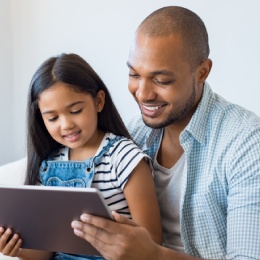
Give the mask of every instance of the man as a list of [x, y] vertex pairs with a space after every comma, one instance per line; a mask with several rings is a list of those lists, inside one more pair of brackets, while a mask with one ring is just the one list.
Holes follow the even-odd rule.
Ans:
[[146, 18], [137, 29], [127, 62], [129, 69], [129, 89], [140, 107], [142, 119], [135, 119], [130, 123], [129, 130], [134, 139], [153, 159], [155, 171], [155, 182], [161, 210], [164, 236], [164, 246], [155, 244], [145, 229], [115, 213], [115, 222], [84, 214], [79, 222], [72, 222], [74, 232], [94, 245], [107, 260], [130, 259], [194, 259], [198, 258], [211, 259], [260, 259], [260, 119], [254, 114], [238, 106], [228, 102], [213, 92], [206, 80], [213, 64], [209, 57], [208, 35], [203, 22], [196, 14], [184, 8], [172, 6], [159, 9]]

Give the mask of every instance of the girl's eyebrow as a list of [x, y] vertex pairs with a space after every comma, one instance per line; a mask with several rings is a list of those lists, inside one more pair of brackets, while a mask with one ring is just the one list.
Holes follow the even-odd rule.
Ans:
[[134, 70], [134, 69], [130, 63], [131, 62], [127, 61], [127, 66], [132, 69]]
[[[66, 106], [66, 108], [71, 108], [76, 105], [84, 103], [84, 101], [78, 101], [74, 102]], [[55, 111], [53, 110], [46, 110], [48, 111], [44, 111], [41, 113], [42, 115], [47, 114], [55, 113]]]

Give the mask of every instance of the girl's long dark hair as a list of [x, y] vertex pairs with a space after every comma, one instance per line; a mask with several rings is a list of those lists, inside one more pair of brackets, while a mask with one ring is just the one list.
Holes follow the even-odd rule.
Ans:
[[98, 128], [106, 132], [111, 132], [115, 134], [131, 138], [113, 102], [110, 93], [102, 80], [88, 63], [78, 55], [74, 54], [62, 54], [58, 56], [49, 58], [38, 68], [33, 77], [30, 86], [28, 98], [27, 109], [27, 172], [25, 184], [34, 185], [39, 181], [39, 168], [43, 160], [48, 158], [51, 152], [61, 147], [61, 145], [52, 138], [48, 132], [43, 121], [38, 105], [38, 101], [41, 93], [56, 83], [61, 82], [69, 85], [77, 91], [91, 94], [94, 99], [100, 89], [105, 92], [105, 102], [103, 110], [98, 115]]

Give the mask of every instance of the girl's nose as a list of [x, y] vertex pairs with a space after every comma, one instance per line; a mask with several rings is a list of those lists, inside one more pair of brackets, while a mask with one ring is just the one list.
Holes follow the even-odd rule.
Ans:
[[63, 117], [61, 120], [61, 128], [66, 130], [67, 129], [72, 129], [74, 126], [75, 125], [73, 121], [70, 117]]

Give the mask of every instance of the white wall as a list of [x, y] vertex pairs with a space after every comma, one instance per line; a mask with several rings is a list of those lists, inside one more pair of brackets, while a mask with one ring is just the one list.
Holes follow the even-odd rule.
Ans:
[[0, 0], [0, 29], [1, 45], [0, 52], [1, 56], [0, 63], [1, 82], [0, 86], [1, 94], [0, 116], [1, 120], [0, 134], [1, 138], [0, 155], [0, 165], [25, 156], [26, 145], [25, 118], [27, 91], [30, 80], [37, 67], [47, 58], [62, 52], [74, 52], [79, 54], [88, 61], [105, 81], [124, 120], [128, 120], [133, 114], [139, 112], [137, 107], [127, 89], [128, 72], [126, 64], [129, 46], [136, 26], [151, 12], [160, 7], [173, 4], [187, 7], [196, 12], [204, 21], [208, 29], [213, 67], [211, 74], [208, 80], [214, 90], [226, 98], [247, 108], [260, 115], [260, 91], [258, 78], [260, 66], [260, 15], [260, 0], [220, 0], [216, 1], [200, 0], [193, 1], [187, 0], [173, 1], [162, 0], [158, 1], [140, 0], [45, 0]]
[[13, 87], [12, 82], [12, 38], [11, 40], [12, 35], [10, 23], [10, 0], [0, 0], [0, 166], [2, 162], [7, 162], [14, 158], [11, 149], [8, 149], [9, 145], [12, 144], [13, 127], [12, 112], [13, 107], [12, 100]]

